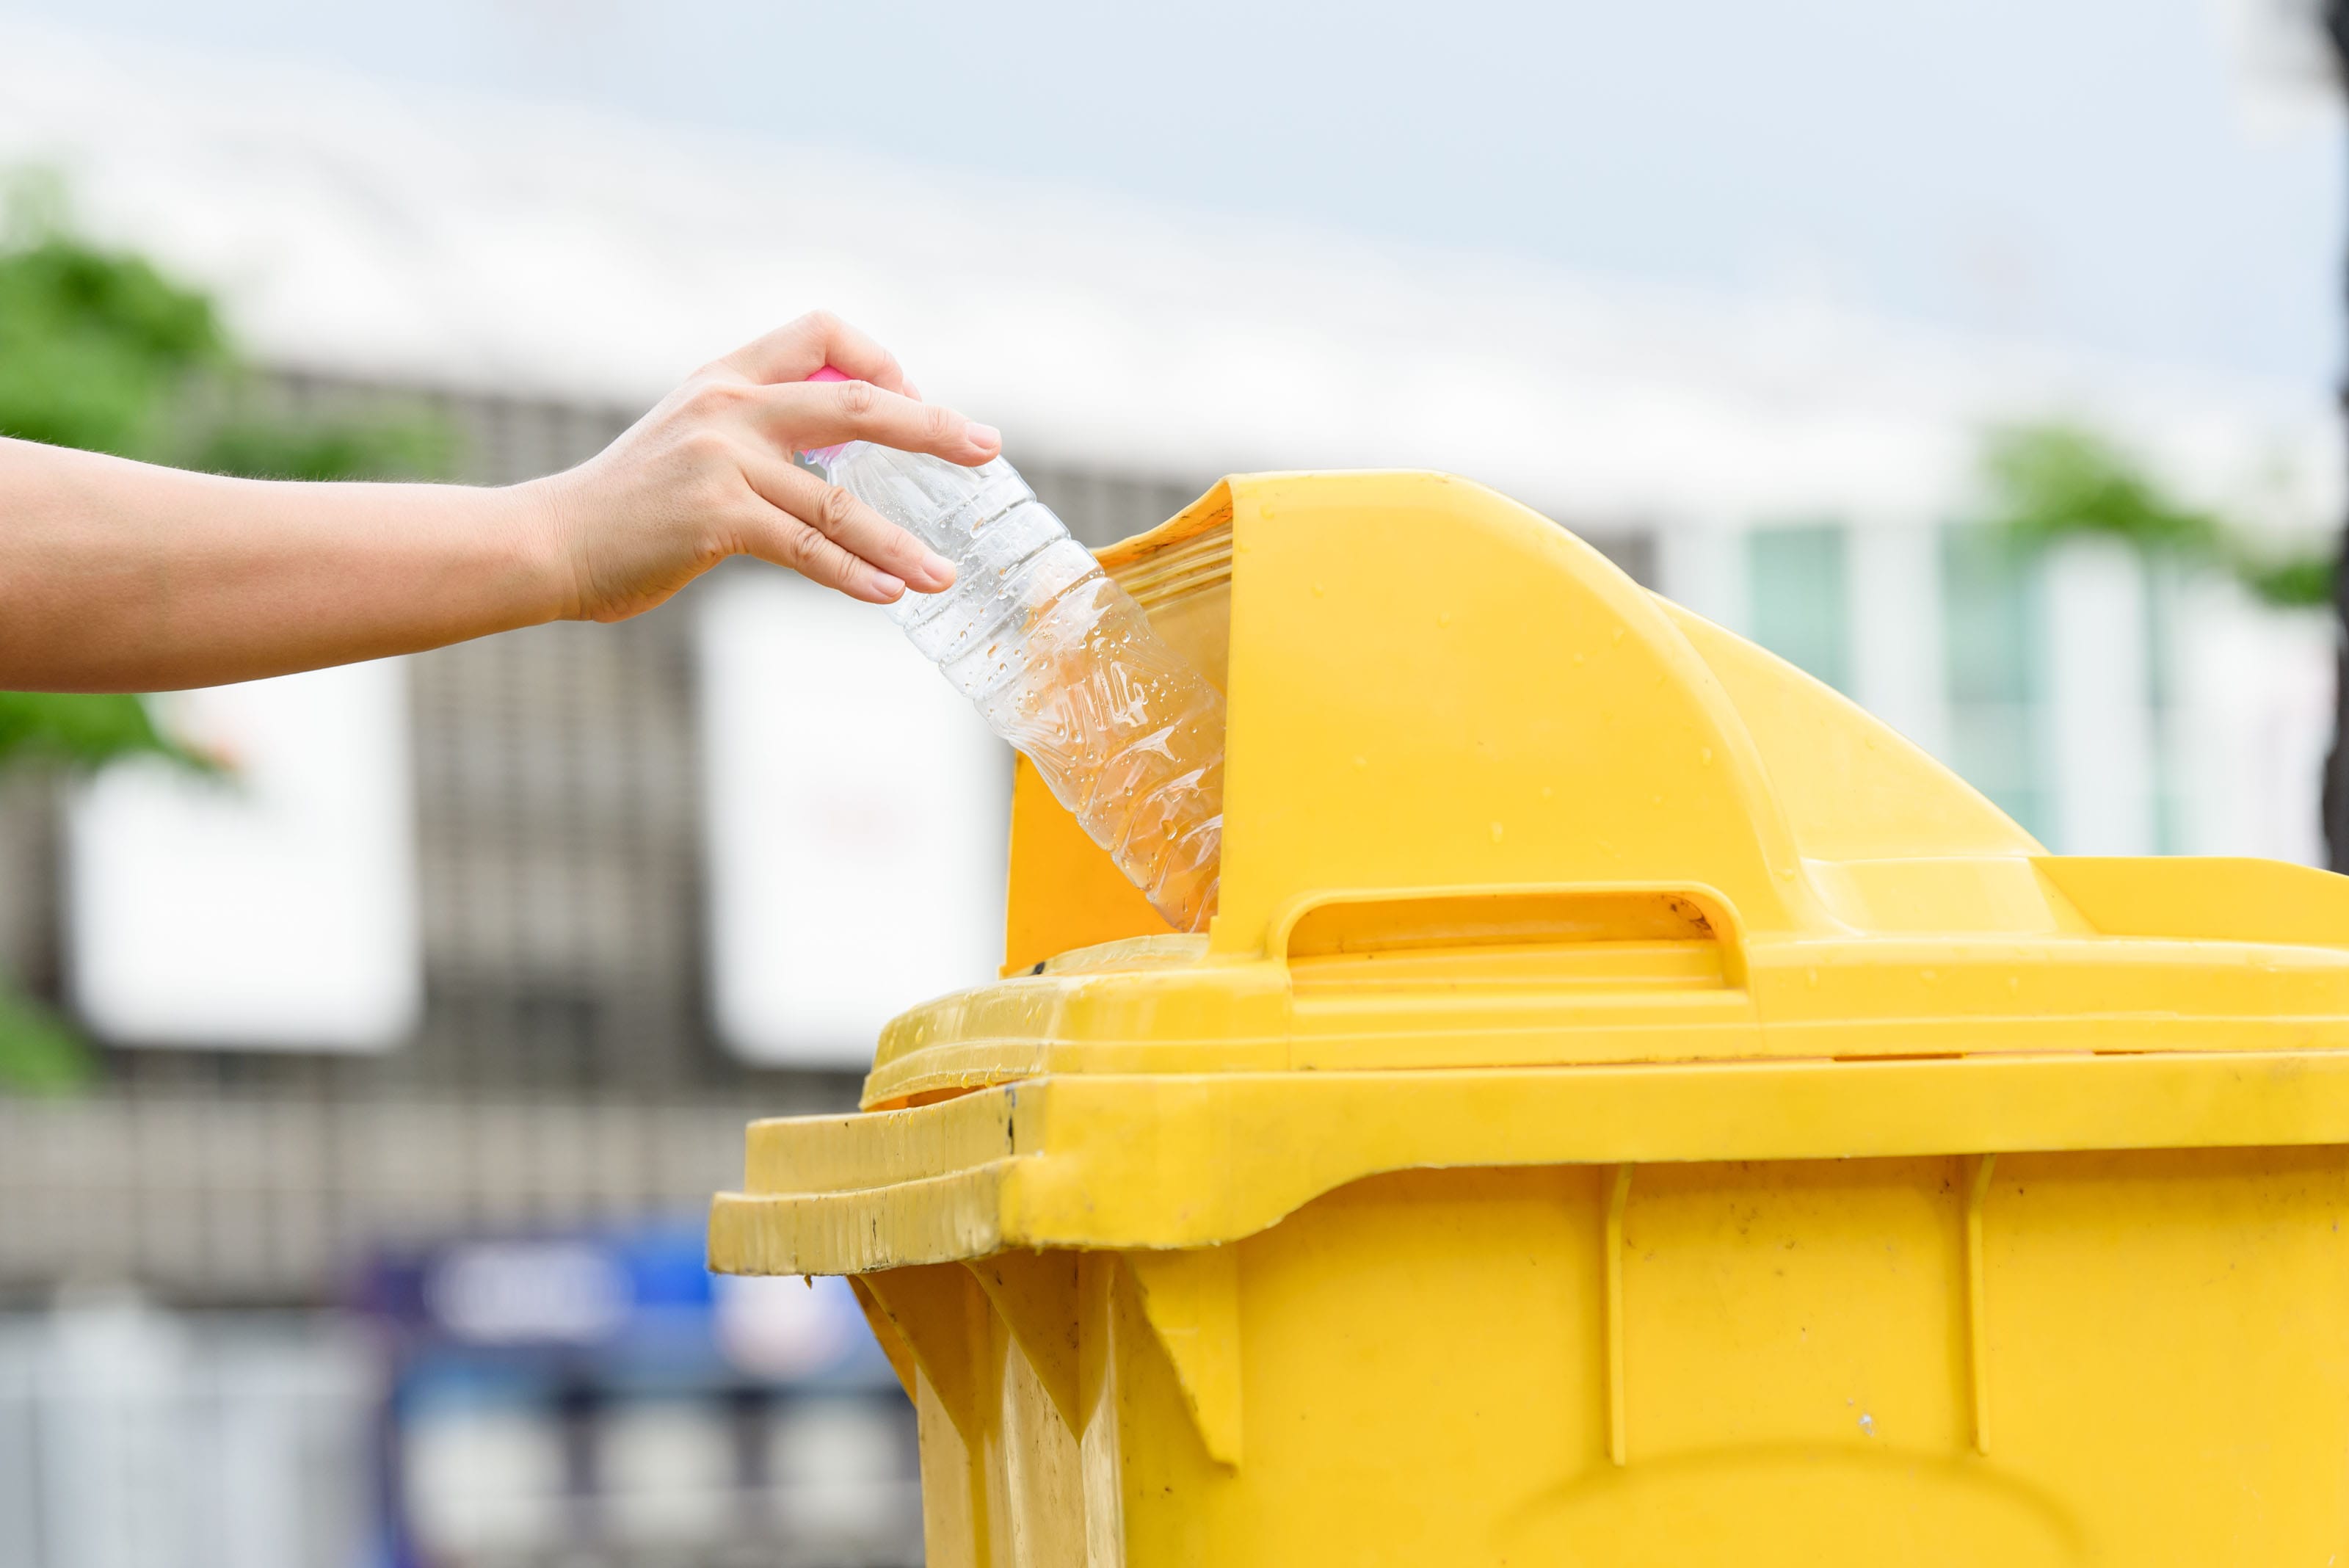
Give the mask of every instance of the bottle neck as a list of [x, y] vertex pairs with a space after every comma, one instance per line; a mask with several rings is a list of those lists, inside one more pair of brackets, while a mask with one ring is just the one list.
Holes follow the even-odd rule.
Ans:
[[[853, 442], [841, 442], [820, 448], [808, 449], [794, 455], [829, 482], [831, 470], [839, 457]], [[805, 378], [810, 382], [838, 382], [851, 379], [846, 374], [827, 363]]]
[[863, 443], [856, 441], [849, 441], [816, 448], [800, 450], [793, 453], [794, 462], [814, 472], [828, 483], [832, 482], [833, 470], [843, 454]]

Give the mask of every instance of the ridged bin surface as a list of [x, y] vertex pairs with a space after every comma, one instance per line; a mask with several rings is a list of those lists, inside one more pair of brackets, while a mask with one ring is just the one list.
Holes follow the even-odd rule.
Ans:
[[2349, 880], [2272, 862], [2055, 858], [1961, 782], [1828, 689], [1637, 587], [1565, 531], [1475, 484], [1427, 473], [1238, 476], [1103, 561], [1230, 699], [1222, 906], [1205, 938], [1173, 936], [1024, 769], [1016, 786], [1006, 980], [907, 1012], [885, 1032], [860, 1113], [754, 1124], [743, 1188], [712, 1208], [711, 1263], [730, 1272], [848, 1273], [919, 1411], [928, 1560], [935, 1565], [2326, 1563], [2349, 1533]]

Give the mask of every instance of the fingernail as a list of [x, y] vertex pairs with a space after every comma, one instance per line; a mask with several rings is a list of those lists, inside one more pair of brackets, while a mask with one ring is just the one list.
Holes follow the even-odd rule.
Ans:
[[926, 553], [922, 564], [925, 575], [940, 587], [951, 586], [956, 576], [956, 570], [952, 563], [936, 553]]
[[905, 585], [899, 578], [890, 575], [875, 572], [871, 582], [874, 591], [881, 596], [883, 602], [893, 602], [903, 595]]
[[999, 431], [991, 426], [972, 421], [967, 428], [968, 437], [973, 444], [982, 446], [999, 446], [1001, 438]]

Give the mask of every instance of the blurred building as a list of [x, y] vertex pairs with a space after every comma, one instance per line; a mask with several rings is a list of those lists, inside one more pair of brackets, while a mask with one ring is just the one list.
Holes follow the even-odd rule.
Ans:
[[[2290, 534], [2327, 530], [2341, 506], [2336, 434], [2322, 397], [1940, 335], [1798, 299], [1718, 300], [1460, 255], [1375, 249], [1329, 237], [511, 104], [400, 100], [377, 87], [246, 62], [124, 51], [0, 22], [0, 162], [60, 171], [86, 225], [213, 286], [289, 407], [434, 406], [462, 433], [464, 478], [502, 483], [587, 457], [695, 365], [818, 303], [896, 346], [927, 392], [1001, 425], [1012, 457], [1086, 540], [1103, 544], [1161, 521], [1226, 471], [1320, 466], [1437, 466], [1493, 484], [1593, 540], [1639, 579], [1764, 642], [1909, 732], [2062, 851], [2318, 855], [2316, 779], [2331, 715], [2330, 626], [2253, 608], [2230, 586], [2154, 572], [2116, 546], [2023, 558], [1965, 525], [1978, 436], [1999, 421], [2085, 417], [2138, 444], [2182, 487]], [[380, 1321], [335, 1314], [371, 1261], [485, 1240], [597, 1236], [692, 1217], [735, 1172], [747, 1118], [850, 1105], [874, 1019], [989, 969], [1007, 763], [877, 617], [854, 618], [764, 568], [734, 564], [660, 612], [618, 627], [553, 626], [375, 668], [187, 699], [176, 712], [252, 762], [244, 795], [130, 776], [68, 795], [21, 784], [0, 809], [0, 961], [77, 1010], [106, 1044], [103, 1084], [68, 1100], [0, 1101], [1, 1474], [32, 1464], [53, 1494], [0, 1510], [0, 1563], [314, 1563], [365, 1508], [385, 1397]], [[588, 1523], [551, 1499], [612, 1482], [587, 1451], [630, 1455], [653, 1492], [734, 1495], [742, 1465], [837, 1462], [837, 1442], [743, 1437], [750, 1373], [576, 1439], [560, 1377], [502, 1405], [421, 1375], [394, 1408], [432, 1412], [422, 1508], [446, 1561], [731, 1561], [718, 1537], [658, 1533], [677, 1496], [636, 1499], [649, 1536]], [[174, 1451], [198, 1469], [149, 1521], [90, 1533], [58, 1491], [171, 1463], [86, 1414], [175, 1389]], [[466, 1490], [476, 1472], [523, 1476], [504, 1503]], [[325, 1479], [267, 1501], [282, 1464]], [[846, 1528], [844, 1554], [906, 1550]], [[235, 1486], [264, 1498], [227, 1523]]]

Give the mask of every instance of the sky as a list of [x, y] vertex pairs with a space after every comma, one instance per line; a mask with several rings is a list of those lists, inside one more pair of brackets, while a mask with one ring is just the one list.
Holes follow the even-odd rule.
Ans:
[[[540, 100], [1178, 204], [1226, 225], [1238, 244], [1255, 220], [1512, 255], [1586, 272], [1736, 293], [1788, 292], [1891, 316], [2316, 388], [2338, 378], [2344, 138], [2336, 111], [2261, 109], [2218, 0], [1688, 0], [1319, 4], [1193, 0], [1175, 7], [1004, 0], [995, 5], [794, 4], [780, 0], [409, 0], [394, 6], [319, 5], [313, 0], [0, 0], [0, 10], [150, 41], [275, 56], [414, 86]], [[806, 200], [824, 200], [826, 170], [807, 170]]]

